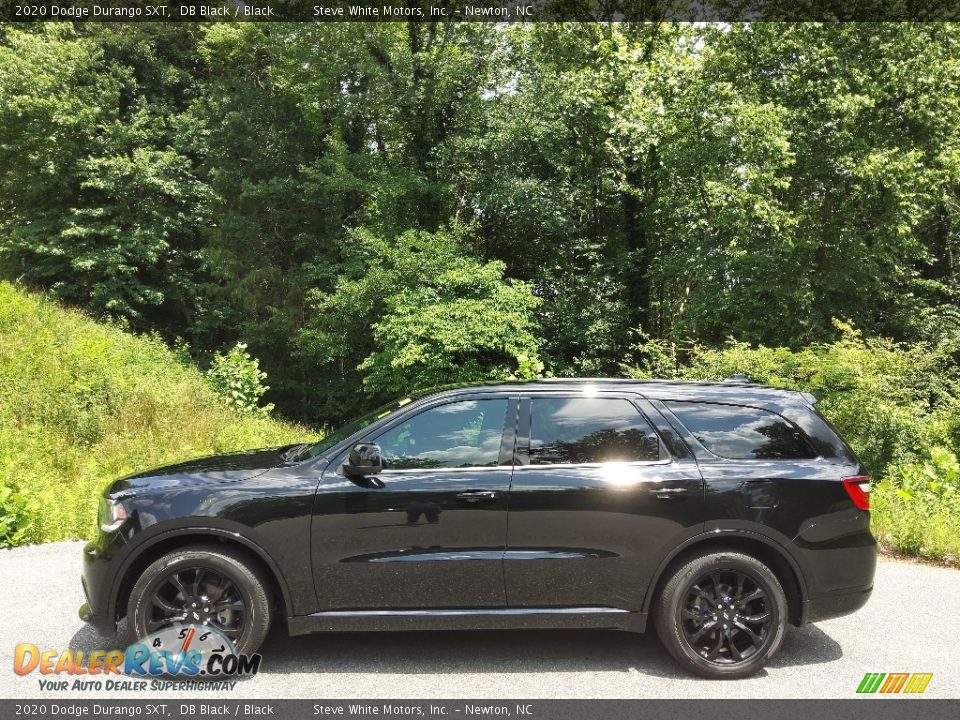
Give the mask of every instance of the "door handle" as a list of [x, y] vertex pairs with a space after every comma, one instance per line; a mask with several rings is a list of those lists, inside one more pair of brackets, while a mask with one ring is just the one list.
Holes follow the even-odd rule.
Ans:
[[475, 503], [494, 500], [498, 494], [494, 491], [482, 490], [477, 490], [473, 491], [466, 491], [456, 494], [457, 499], [463, 500], [471, 503]]
[[659, 499], [667, 500], [670, 499], [678, 499], [690, 491], [688, 488], [677, 487], [675, 488], [658, 488], [652, 489], [649, 491]]

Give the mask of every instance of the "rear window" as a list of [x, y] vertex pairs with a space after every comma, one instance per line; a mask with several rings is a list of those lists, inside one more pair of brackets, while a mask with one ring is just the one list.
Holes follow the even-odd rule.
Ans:
[[816, 453], [800, 431], [778, 414], [755, 407], [677, 401], [664, 403], [705, 448], [717, 456], [730, 459], [807, 459], [817, 457]]
[[548, 398], [533, 398], [530, 443], [530, 461], [532, 465], [619, 462], [656, 461], [661, 457], [659, 439], [654, 430], [635, 407], [626, 399], [604, 398]]

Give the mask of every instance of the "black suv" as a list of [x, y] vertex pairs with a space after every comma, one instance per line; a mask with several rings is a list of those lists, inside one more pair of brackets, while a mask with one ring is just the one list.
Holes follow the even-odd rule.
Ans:
[[797, 625], [855, 611], [872, 593], [876, 546], [869, 529], [869, 479], [851, 450], [815, 410], [813, 396], [741, 382], [702, 383], [597, 379], [552, 380], [450, 389], [401, 400], [364, 417], [316, 443], [198, 459], [114, 481], [102, 497], [99, 537], [85, 547], [83, 618], [108, 630], [126, 615], [130, 631], [140, 639], [174, 624], [212, 625], [233, 640], [237, 653], [251, 653], [261, 644], [274, 617], [284, 617], [292, 635], [317, 631], [572, 627], [643, 631], [650, 620], [669, 652], [687, 669], [709, 677], [743, 677], [758, 670], [781, 646], [787, 623]]

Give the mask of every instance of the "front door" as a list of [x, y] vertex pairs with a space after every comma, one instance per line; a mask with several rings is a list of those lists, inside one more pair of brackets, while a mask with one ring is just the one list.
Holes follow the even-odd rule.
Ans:
[[502, 567], [507, 531], [507, 501], [512, 471], [517, 402], [515, 394], [477, 394], [443, 399], [399, 417], [394, 423], [361, 440], [380, 444], [384, 462], [382, 474], [357, 480], [345, 477], [340, 470], [345, 454], [325, 470], [315, 504], [312, 534], [314, 577], [321, 610], [501, 607], [506, 606]]
[[670, 432], [663, 418], [653, 408], [636, 396], [589, 392], [576, 393], [532, 393], [522, 401], [517, 444], [518, 461], [511, 488], [508, 546], [504, 566], [509, 606], [603, 606], [635, 611], [641, 607], [648, 582], [659, 561], [684, 538], [694, 535], [703, 526], [703, 482], [695, 459], [681, 441], [662, 433]]

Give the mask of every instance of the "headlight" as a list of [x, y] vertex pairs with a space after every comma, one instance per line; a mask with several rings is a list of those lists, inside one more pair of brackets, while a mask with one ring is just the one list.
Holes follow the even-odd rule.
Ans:
[[103, 497], [100, 501], [98, 517], [98, 521], [101, 531], [108, 533], [116, 531], [128, 517], [126, 510], [121, 503], [109, 498]]

